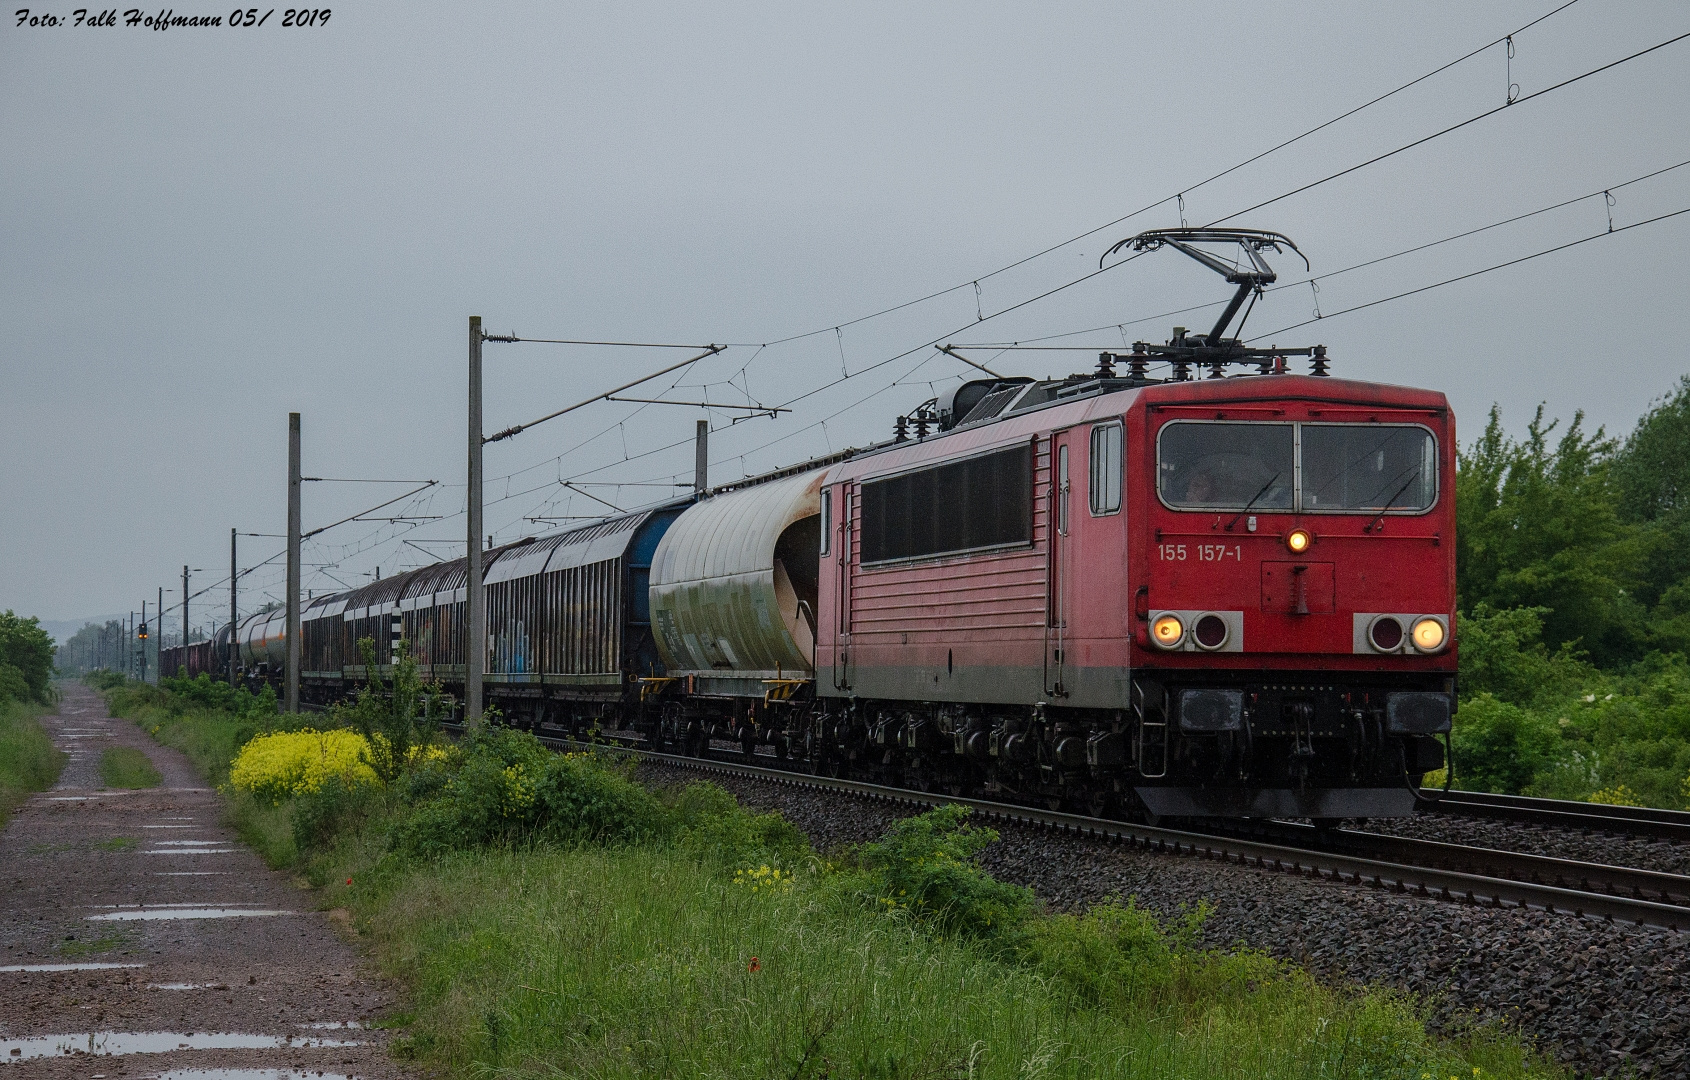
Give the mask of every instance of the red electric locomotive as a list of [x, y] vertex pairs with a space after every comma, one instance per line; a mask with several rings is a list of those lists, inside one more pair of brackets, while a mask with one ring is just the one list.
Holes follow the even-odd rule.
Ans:
[[[1062, 380], [997, 380], [966, 384], [935, 410], [940, 434], [892, 444], [833, 466], [823, 481], [815, 710], [805, 734], [814, 761], [892, 771], [900, 782], [985, 790], [1148, 816], [1370, 817], [1409, 813], [1423, 773], [1443, 765], [1454, 702], [1454, 420], [1442, 393], [1329, 378], [1324, 350], [1250, 350], [1221, 333], [1244, 299], [1272, 276], [1255, 252], [1290, 243], [1276, 234], [1184, 231], [1135, 237], [1141, 250], [1167, 245], [1213, 260], [1192, 244], [1221, 239], [1242, 244], [1254, 267], [1221, 266], [1240, 290], [1213, 333], [1103, 356], [1096, 373]], [[1284, 374], [1288, 354], [1312, 358], [1313, 375]], [[1153, 382], [1145, 373], [1152, 359], [1171, 364], [1172, 379]]]

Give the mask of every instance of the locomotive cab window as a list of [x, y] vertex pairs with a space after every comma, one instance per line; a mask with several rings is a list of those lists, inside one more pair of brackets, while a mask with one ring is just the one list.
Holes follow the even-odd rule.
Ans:
[[1165, 424], [1158, 436], [1158, 495], [1172, 509], [1207, 511], [1294, 511], [1306, 513], [1424, 513], [1436, 503], [1438, 489], [1437, 444], [1433, 433], [1420, 425], [1364, 423], [1334, 424], [1180, 420]]
[[1417, 512], [1429, 509], [1436, 500], [1436, 462], [1435, 441], [1431, 433], [1422, 427], [1367, 424], [1319, 425], [1305, 424], [1301, 425], [1302, 505], [1306, 511], [1394, 511]]
[[1122, 456], [1123, 440], [1121, 423], [1112, 423], [1094, 426], [1091, 431], [1089, 466], [1089, 489], [1090, 509], [1092, 516], [1102, 516], [1116, 513], [1120, 510], [1122, 493]]
[[1293, 506], [1295, 467], [1295, 428], [1288, 423], [1175, 422], [1163, 426], [1158, 443], [1158, 491], [1165, 504], [1178, 509], [1209, 510], [1243, 509], [1288, 510]]

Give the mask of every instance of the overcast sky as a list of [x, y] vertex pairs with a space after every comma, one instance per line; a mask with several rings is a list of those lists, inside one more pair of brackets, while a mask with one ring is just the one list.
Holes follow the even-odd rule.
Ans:
[[[257, 28], [0, 27], [0, 606], [61, 621], [129, 611], [195, 566], [196, 615], [227, 611], [228, 530], [275, 534], [285, 526], [286, 412], [303, 413], [306, 475], [443, 481], [389, 510], [417, 520], [343, 524], [306, 546], [307, 587], [327, 591], [463, 551], [466, 318], [478, 313], [494, 333], [734, 347], [636, 396], [791, 405], [777, 420], [683, 407], [599, 403], [488, 448], [488, 530], [505, 542], [599, 510], [654, 501], [691, 475], [693, 421], [710, 415], [715, 482], [886, 437], [894, 417], [972, 372], [923, 342], [1010, 342], [1107, 327], [1054, 341], [1103, 349], [1205, 323], [1209, 311], [1121, 324], [1225, 297], [1224, 282], [1171, 251], [1140, 259], [1043, 300], [991, 317], [1091, 271], [1114, 240], [1177, 223], [1219, 219], [1504, 104], [1510, 76], [1522, 101], [1482, 121], [1229, 222], [1289, 233], [1321, 274], [1604, 189], [1690, 158], [1690, 39], [1533, 99], [1552, 85], [1690, 30], [1684, 4], [1583, 0], [1515, 37], [1456, 67], [1202, 188], [1197, 182], [1532, 22], [1555, 1], [1418, 4], [347, 4], [318, 26], [284, 27], [285, 7]], [[1444, 390], [1470, 440], [1494, 401], [1517, 433], [1537, 406], [1621, 433], [1686, 370], [1688, 214], [1274, 337], [1283, 345], [1327, 343], [1336, 374]], [[1247, 328], [1262, 333], [1607, 231], [1611, 208], [1600, 194], [1560, 210], [1264, 299]], [[487, 344], [487, 431], [529, 420], [690, 354], [527, 344]], [[1615, 228], [1690, 206], [1689, 166], [1613, 192]], [[314, 482], [305, 488], [306, 527], [322, 526], [408, 489]], [[1090, 367], [1087, 353], [971, 351], [999, 371], [1042, 376]], [[242, 608], [282, 595], [279, 559], [243, 580]], [[991, 272], [1151, 204], [1153, 209], [1001, 274]], [[276, 555], [280, 539], [242, 538], [243, 569]], [[961, 288], [881, 318], [846, 322], [957, 285]], [[1308, 276], [1290, 255], [1274, 258], [1284, 283]], [[71, 21], [69, 4], [33, 9]]]

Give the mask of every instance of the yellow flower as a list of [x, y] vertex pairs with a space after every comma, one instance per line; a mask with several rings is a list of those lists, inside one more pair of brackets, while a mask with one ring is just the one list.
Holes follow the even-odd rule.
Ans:
[[285, 798], [316, 792], [330, 776], [339, 776], [349, 785], [377, 783], [377, 778], [367, 762], [368, 744], [360, 734], [345, 730], [317, 731], [305, 728], [299, 731], [258, 735], [244, 745], [231, 766], [230, 781], [234, 787], [277, 802]]
[[1594, 804], [1600, 804], [1635, 807], [1641, 807], [1643, 804], [1639, 796], [1625, 784], [1620, 784], [1610, 788], [1602, 789], [1588, 796], [1587, 801]]
[[520, 764], [514, 764], [504, 769], [505, 789], [501, 809], [504, 816], [517, 816], [532, 806], [535, 800], [535, 791], [533, 782], [528, 778]]

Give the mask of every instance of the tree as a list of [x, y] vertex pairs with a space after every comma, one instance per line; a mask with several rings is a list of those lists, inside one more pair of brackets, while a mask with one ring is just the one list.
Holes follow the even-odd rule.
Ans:
[[1460, 456], [1457, 480], [1457, 584], [1461, 609], [1472, 610], [1482, 602], [1495, 609], [1543, 607], [1544, 640], [1553, 648], [1573, 643], [1599, 663], [1616, 663], [1642, 653], [1644, 610], [1635, 596], [1638, 560], [1636, 531], [1620, 521], [1608, 464], [1618, 445], [1601, 430], [1586, 434], [1580, 411], [1551, 448], [1550, 438], [1559, 421], [1546, 422], [1540, 405], [1523, 441], [1516, 442], [1502, 433], [1499, 410], [1493, 407], [1484, 434]]
[[54, 644], [35, 617], [21, 618], [8, 609], [0, 617], [0, 698], [9, 697], [46, 704], [51, 701], [51, 679], [53, 670]]
[[1682, 376], [1675, 392], [1658, 400], [1641, 419], [1613, 460], [1613, 478], [1621, 516], [1631, 522], [1650, 522], [1684, 515], [1690, 508], [1690, 376]]

